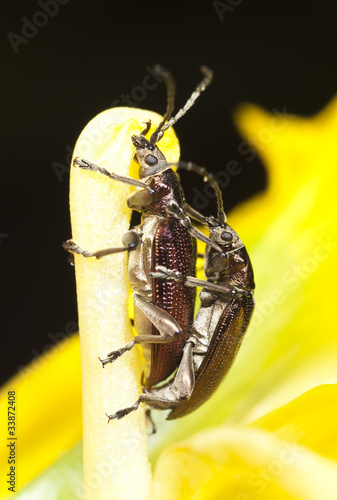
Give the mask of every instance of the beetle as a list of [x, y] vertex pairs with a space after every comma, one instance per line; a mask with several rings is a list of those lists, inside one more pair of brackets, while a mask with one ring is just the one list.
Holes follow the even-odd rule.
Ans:
[[65, 242], [63, 246], [69, 252], [99, 259], [107, 255], [123, 251], [129, 251], [129, 280], [134, 292], [135, 315], [134, 322], [137, 335], [132, 342], [121, 348], [108, 354], [106, 359], [101, 359], [103, 366], [116, 360], [120, 355], [129, 350], [137, 343], [143, 345], [143, 353], [146, 360], [145, 374], [142, 381], [143, 386], [147, 389], [163, 381], [174, 372], [181, 360], [182, 353], [193, 318], [195, 295], [195, 290], [180, 282], [168, 281], [149, 276], [159, 265], [164, 265], [167, 269], [186, 275], [195, 276], [196, 254], [195, 237], [214, 246], [215, 251], [222, 252], [221, 247], [207, 238], [193, 226], [187, 213], [188, 209], [178, 177], [168, 164], [157, 144], [167, 129], [185, 114], [212, 79], [212, 71], [202, 66], [204, 78], [181, 110], [172, 118], [175, 83], [169, 72], [161, 67], [157, 67], [157, 72], [164, 78], [168, 91], [167, 109], [163, 119], [149, 139], [145, 138], [150, 128], [149, 121], [139, 135], [132, 136], [132, 142], [136, 146], [135, 158], [139, 165], [139, 176], [141, 181], [111, 173], [105, 169], [85, 159], [75, 158], [73, 162], [74, 167], [95, 171], [112, 179], [142, 188], [128, 199], [128, 207], [142, 212], [142, 220], [140, 225], [125, 234], [122, 240], [123, 246], [118, 248], [110, 248], [92, 252], [83, 249], [72, 240]]
[[199, 408], [212, 395], [228, 372], [233, 363], [253, 313], [255, 303], [253, 296], [255, 286], [252, 266], [246, 249], [238, 235], [226, 222], [226, 218], [223, 208], [221, 192], [213, 176], [203, 168], [191, 163], [178, 162], [178, 166], [198, 173], [208, 180], [216, 192], [218, 207], [218, 218], [201, 216], [196, 211], [195, 215], [209, 227], [210, 239], [222, 248], [222, 253], [217, 252], [211, 245], [206, 247], [204, 268], [207, 281], [166, 269], [162, 266], [158, 266], [158, 271], [151, 273], [154, 277], [183, 283], [188, 287], [203, 287], [200, 296], [201, 305], [189, 332], [189, 336], [184, 348], [182, 359], [174, 377], [160, 387], [145, 391], [133, 405], [108, 416], [109, 421], [113, 419], [120, 419], [138, 408], [141, 402], [147, 403], [148, 408], [172, 410], [166, 419], [171, 420], [185, 416]]

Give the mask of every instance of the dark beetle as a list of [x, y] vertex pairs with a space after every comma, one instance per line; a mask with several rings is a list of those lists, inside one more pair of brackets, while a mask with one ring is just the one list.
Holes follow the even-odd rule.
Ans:
[[159, 279], [149, 275], [159, 266], [163, 266], [170, 271], [180, 273], [185, 276], [195, 276], [196, 252], [194, 236], [214, 246], [215, 251], [221, 252], [221, 247], [211, 241], [193, 227], [188, 216], [184, 195], [177, 176], [167, 163], [157, 144], [166, 130], [180, 118], [193, 104], [212, 79], [212, 72], [206, 68], [202, 68], [205, 76], [182, 110], [174, 117], [170, 118], [173, 108], [174, 82], [170, 74], [165, 69], [156, 69], [164, 79], [168, 88], [168, 104], [165, 116], [149, 139], [145, 137], [150, 128], [150, 121], [138, 136], [132, 136], [132, 142], [136, 147], [135, 158], [139, 165], [139, 176], [144, 182], [114, 174], [86, 160], [75, 158], [73, 165], [85, 169], [96, 171], [113, 179], [142, 188], [128, 199], [128, 207], [142, 212], [142, 221], [140, 225], [123, 236], [123, 247], [106, 249], [92, 252], [81, 249], [74, 241], [70, 240], [64, 244], [64, 248], [70, 252], [97, 258], [125, 250], [129, 251], [129, 279], [134, 292], [135, 314], [135, 327], [138, 334], [134, 340], [120, 349], [109, 353], [107, 358], [102, 360], [103, 366], [115, 360], [126, 351], [131, 349], [137, 343], [142, 344], [147, 365], [142, 382], [147, 389], [163, 381], [174, 372], [181, 360], [183, 348], [186, 342], [193, 319], [195, 292], [193, 288], [186, 287], [183, 283]]
[[179, 166], [199, 173], [209, 180], [216, 191], [218, 202], [218, 218], [209, 217], [205, 218], [195, 212], [197, 218], [203, 221], [209, 228], [211, 240], [222, 248], [221, 254], [208, 245], [205, 255], [205, 273], [207, 281], [197, 279], [193, 276], [185, 276], [162, 267], [151, 275], [166, 280], [173, 280], [191, 288], [204, 287], [200, 294], [201, 306], [189, 332], [189, 337], [184, 348], [182, 358], [175, 377], [159, 388], [155, 388], [142, 394], [135, 404], [108, 416], [110, 420], [115, 418], [120, 419], [132, 411], [136, 410], [141, 402], [145, 402], [151, 408], [172, 410], [168, 416], [169, 420], [185, 416], [200, 407], [215, 391], [232, 365], [246, 331], [254, 309], [253, 291], [255, 287], [252, 266], [247, 252], [237, 233], [226, 224], [220, 191], [211, 174], [207, 174], [206, 170], [195, 165], [179, 163]]

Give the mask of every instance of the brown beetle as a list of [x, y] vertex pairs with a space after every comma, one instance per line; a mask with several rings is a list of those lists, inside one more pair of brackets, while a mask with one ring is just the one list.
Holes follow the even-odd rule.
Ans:
[[198, 279], [193, 276], [186, 276], [161, 267], [151, 275], [166, 280], [173, 280], [191, 288], [204, 287], [200, 294], [201, 306], [189, 332], [189, 337], [183, 350], [183, 356], [175, 376], [165, 384], [141, 395], [135, 404], [108, 416], [109, 420], [122, 418], [132, 411], [136, 410], [141, 402], [147, 403], [149, 408], [172, 410], [166, 419], [170, 420], [185, 416], [200, 407], [215, 391], [231, 367], [246, 331], [254, 309], [253, 291], [255, 287], [252, 267], [247, 251], [236, 232], [226, 224], [226, 218], [223, 210], [221, 193], [217, 184], [212, 175], [202, 168], [190, 163], [179, 162], [180, 167], [195, 171], [207, 178], [216, 191], [218, 203], [218, 218], [203, 217], [195, 212], [197, 218], [209, 227], [211, 240], [221, 247], [222, 253], [209, 246], [205, 250], [205, 273], [207, 281]]
[[129, 251], [129, 280], [134, 291], [135, 315], [135, 328], [138, 334], [133, 341], [121, 348], [108, 354], [106, 359], [101, 360], [104, 365], [114, 361], [137, 343], [142, 345], [147, 365], [142, 384], [148, 390], [171, 375], [180, 363], [184, 346], [188, 337], [193, 318], [195, 295], [194, 289], [179, 282], [163, 280], [149, 275], [161, 265], [172, 272], [180, 273], [185, 276], [195, 276], [196, 252], [194, 237], [214, 246], [215, 251], [221, 252], [221, 247], [214, 243], [193, 227], [187, 213], [187, 208], [183, 192], [177, 176], [167, 163], [157, 144], [166, 130], [185, 114], [212, 79], [212, 72], [203, 66], [204, 78], [183, 108], [174, 117], [170, 118], [173, 108], [174, 82], [170, 74], [162, 68], [157, 68], [157, 72], [163, 77], [168, 89], [168, 101], [167, 110], [163, 119], [149, 139], [145, 138], [150, 128], [149, 122], [138, 136], [132, 136], [132, 142], [136, 147], [135, 158], [139, 165], [139, 176], [143, 181], [117, 175], [86, 160], [75, 158], [72, 165], [85, 169], [96, 171], [115, 180], [143, 188], [128, 199], [128, 207], [142, 212], [142, 221], [140, 225], [125, 234], [123, 238], [123, 247], [103, 249], [93, 252], [81, 249], [72, 239], [65, 242], [63, 247], [69, 252], [98, 258], [121, 251]]

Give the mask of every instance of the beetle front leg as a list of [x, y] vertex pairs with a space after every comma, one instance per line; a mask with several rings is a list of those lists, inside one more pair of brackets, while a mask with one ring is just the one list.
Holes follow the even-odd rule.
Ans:
[[104, 168], [97, 165], [89, 161], [84, 159], [80, 159], [79, 157], [75, 157], [73, 161], [73, 167], [79, 167], [85, 170], [97, 171], [97, 172], [114, 180], [130, 185], [143, 188], [152, 193], [152, 189], [145, 183], [141, 181], [132, 178], [119, 175], [109, 171]]
[[113, 362], [126, 352], [132, 349], [137, 342], [137, 344], [148, 343], [165, 343], [173, 341], [178, 336], [182, 334], [181, 328], [177, 321], [167, 312], [161, 308], [144, 300], [140, 295], [134, 294], [133, 296], [135, 304], [151, 322], [159, 332], [159, 335], [137, 335], [134, 340], [117, 350], [113, 351], [108, 354], [106, 359], [101, 359], [99, 358], [102, 363], [103, 367], [107, 364]]
[[108, 255], [125, 251], [130, 251], [135, 250], [138, 246], [140, 242], [140, 238], [137, 232], [130, 230], [123, 235], [122, 239], [123, 247], [108, 248], [100, 250], [93, 252], [82, 249], [74, 240], [70, 239], [63, 243], [63, 249], [72, 254], [78, 254], [84, 257], [95, 257], [98, 259]]

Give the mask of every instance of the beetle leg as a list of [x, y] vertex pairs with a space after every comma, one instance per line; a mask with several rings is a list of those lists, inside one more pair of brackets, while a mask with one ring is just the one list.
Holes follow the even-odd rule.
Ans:
[[174, 218], [178, 221], [187, 229], [191, 236], [205, 243], [216, 250], [221, 254], [223, 253], [222, 248], [212, 240], [197, 229], [194, 226], [193, 227], [189, 218], [181, 207], [175, 202], [172, 202], [167, 204], [166, 211], [167, 209], [167, 214]]
[[192, 225], [190, 227], [186, 227], [191, 235], [198, 240], [203, 242], [207, 245], [213, 248], [218, 251], [222, 256], [223, 254], [223, 249], [217, 244]]
[[205, 217], [199, 212], [191, 206], [190, 205], [186, 203], [185, 206], [185, 210], [188, 216], [200, 223], [203, 224], [205, 224]]
[[201, 287], [215, 292], [220, 295], [225, 296], [229, 298], [244, 296], [245, 296], [251, 293], [251, 291], [244, 290], [237, 287], [233, 285], [227, 284], [226, 285], [214, 283], [213, 282], [199, 279], [192, 276], [185, 276], [181, 273], [177, 271], [168, 270], [163, 266], [157, 266], [158, 271], [149, 273], [149, 276], [153, 278], [159, 278], [173, 280], [177, 282], [182, 282], [185, 286], [194, 287]]
[[125, 251], [131, 251], [136, 249], [139, 244], [140, 240], [139, 236], [137, 232], [132, 230], [125, 233], [122, 238], [123, 247], [108, 248], [100, 250], [93, 252], [82, 249], [74, 240], [70, 239], [63, 243], [63, 248], [70, 253], [82, 255], [84, 257], [95, 257], [98, 259], [108, 255]]
[[151, 408], [149, 407], [147, 407], [145, 411], [146, 420], [149, 427], [150, 426], [151, 426], [151, 430], [150, 435], [156, 433], [157, 428], [152, 418], [151, 413]]
[[98, 358], [102, 363], [103, 369], [106, 364], [114, 362], [117, 359], [123, 354], [127, 351], [131, 350], [134, 346], [136, 342], [137, 341], [133, 340], [120, 349], [113, 351], [107, 354], [108, 357], [104, 359]]
[[[182, 401], [189, 398], [194, 388], [195, 380], [195, 376], [193, 362], [193, 353], [194, 343], [188, 341], [183, 351], [183, 356], [174, 379], [158, 389], [153, 389], [149, 392], [144, 393], [139, 396], [139, 398], [132, 406], [119, 410], [113, 414], [107, 415], [108, 421], [115, 419], [119, 420], [133, 411], [137, 410], [141, 402], [142, 403], [146, 403], [149, 407], [163, 410], [168, 409], [172, 409], [179, 405]], [[149, 410], [147, 410], [147, 418], [148, 414]]]
[[132, 178], [119, 175], [109, 171], [104, 168], [97, 165], [89, 161], [84, 159], [80, 159], [79, 157], [75, 157], [73, 161], [73, 167], [79, 167], [86, 170], [96, 171], [103, 175], [104, 175], [114, 180], [128, 184], [136, 187], [140, 187], [145, 189], [150, 192], [153, 190], [145, 183], [141, 181]]
[[119, 420], [133, 411], [137, 410], [141, 402], [141, 401], [140, 397], [132, 406], [119, 410], [113, 414], [110, 415], [106, 414], [106, 415], [108, 418], [108, 422], [109, 424], [110, 420], [116, 419]]
[[155, 194], [154, 192], [150, 192], [145, 189], [140, 190], [134, 193], [128, 198], [127, 203], [128, 207], [131, 209], [141, 211], [145, 208], [153, 204], [155, 200]]
[[159, 335], [138, 335], [134, 338], [136, 343], [164, 343], [172, 341], [178, 336], [182, 334], [181, 328], [178, 322], [167, 312], [161, 308], [144, 300], [139, 294], [134, 294], [133, 296], [135, 304], [151, 322], [159, 332]]
[[161, 308], [151, 303], [146, 302], [140, 295], [134, 294], [133, 296], [135, 305], [140, 309], [153, 324], [159, 332], [159, 335], [139, 335], [135, 336], [134, 340], [130, 342], [123, 347], [109, 353], [105, 359], [99, 358], [102, 363], [103, 367], [107, 364], [115, 361], [123, 354], [133, 348], [135, 344], [150, 343], [165, 343], [173, 341], [178, 336], [182, 334], [181, 328], [177, 321], [167, 312]]

